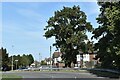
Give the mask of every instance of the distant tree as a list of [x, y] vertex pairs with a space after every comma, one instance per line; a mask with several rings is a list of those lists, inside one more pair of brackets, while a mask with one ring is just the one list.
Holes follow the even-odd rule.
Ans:
[[[14, 69], [16, 69], [16, 61], [14, 60], [18, 60], [17, 64], [17, 68], [19, 68], [29, 66], [34, 62], [34, 59], [32, 55], [31, 54], [27, 55], [23, 54], [22, 56], [18, 55], [13, 55], [13, 61]], [[12, 56], [10, 56], [9, 59], [9, 64], [11, 67], [11, 61], [12, 63], [11, 59], [12, 61]]]
[[34, 61], [34, 59], [32, 55], [31, 54], [27, 55], [23, 54], [20, 59], [20, 63], [21, 65], [27, 67], [25, 66], [30, 66]]
[[47, 64], [43, 59], [41, 62], [41, 65], [47, 65]]
[[28, 57], [26, 56], [28, 55], [23, 54], [21, 57], [21, 62], [22, 66], [26, 67], [29, 66], [30, 61]]
[[[17, 63], [17, 68], [18, 68], [22, 65], [21, 62], [21, 56], [19, 55], [13, 55], [13, 68], [16, 69], [16, 60], [18, 60]], [[9, 64], [7, 65], [11, 66], [12, 64], [12, 56], [10, 56], [9, 59]]]
[[86, 33], [88, 30], [89, 32], [93, 30], [92, 26], [89, 21], [88, 23], [87, 21], [87, 17], [83, 11], [80, 11], [80, 7], [78, 6], [73, 6], [72, 8], [68, 7], [63, 7], [63, 9], [59, 11], [57, 11], [55, 12], [53, 17], [50, 17], [48, 21], [48, 25], [46, 26], [44, 30], [46, 31], [44, 36], [48, 39], [49, 38], [54, 37], [56, 42], [52, 45], [55, 46], [56, 46], [57, 50], [59, 47], [60, 49], [63, 54], [63, 56], [62, 57], [65, 62], [65, 66], [71, 67], [71, 62], [76, 63], [76, 55], [79, 54], [80, 49], [82, 52], [85, 47], [85, 42], [83, 41], [88, 39]]
[[[15, 70], [17, 65], [17, 68], [23, 67], [24, 65], [24, 67], [28, 66], [34, 62], [34, 58], [33, 58], [32, 54], [27, 55], [23, 54], [22, 56], [18, 55], [14, 55], [11, 56], [9, 57], [6, 49], [3, 49], [3, 46], [0, 50], [0, 58], [1, 62], [0, 63], [0, 67], [4, 68], [1, 70], [10, 70], [12, 65], [12, 56], [13, 56], [13, 67]], [[16, 65], [16, 60], [18, 60], [17, 63]]]
[[31, 53], [30, 55], [29, 53], [28, 58], [30, 60], [29, 65], [31, 65], [34, 61], [34, 59]]
[[9, 69], [8, 65], [9, 59], [8, 58], [8, 54], [6, 49], [3, 49], [3, 46], [0, 50], [0, 54], [2, 55], [2, 66], [3, 70], [8, 70]]
[[115, 68], [119, 68], [120, 70], [120, 40], [119, 42], [120, 38], [120, 1], [118, 2], [98, 2], [98, 5], [102, 7], [100, 9], [101, 13], [99, 15], [98, 19], [97, 17], [97, 22], [100, 24], [98, 28], [96, 28], [93, 32], [94, 35], [93, 36], [94, 38], [99, 39], [98, 43], [95, 44], [95, 49], [98, 50], [98, 53], [96, 57], [98, 59], [99, 57], [101, 62], [102, 62], [101, 66], [105, 68], [110, 68], [114, 67]]

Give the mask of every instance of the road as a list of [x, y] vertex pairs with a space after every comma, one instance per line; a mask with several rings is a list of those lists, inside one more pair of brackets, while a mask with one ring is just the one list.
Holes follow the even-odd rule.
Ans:
[[8, 74], [18, 75], [23, 77], [23, 80], [120, 80], [120, 79], [112, 79], [100, 77], [97, 77], [97, 76], [90, 73], [82, 73], [78, 72], [80, 73], [76, 72], [6, 72], [2, 73], [5, 74], [10, 75]]

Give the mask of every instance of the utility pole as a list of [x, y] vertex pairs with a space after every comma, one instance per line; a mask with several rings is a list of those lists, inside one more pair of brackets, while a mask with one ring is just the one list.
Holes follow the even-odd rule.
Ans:
[[12, 64], [11, 69], [13, 72], [13, 55], [12, 58]]
[[51, 53], [52, 49], [51, 50], [52, 47], [50, 45], [50, 62], [51, 72], [52, 70], [52, 57]]
[[39, 65], [41, 65], [40, 55], [41, 55], [39, 52]]
[[[13, 55], [11, 56], [12, 58], [12, 62], [11, 69], [13, 72]], [[12, 49], [14, 46], [15, 45], [12, 45]]]

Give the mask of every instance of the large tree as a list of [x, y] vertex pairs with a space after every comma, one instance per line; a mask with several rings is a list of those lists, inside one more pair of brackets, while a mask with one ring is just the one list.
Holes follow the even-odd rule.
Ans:
[[63, 9], [58, 11], [55, 11], [54, 16], [49, 18], [48, 23], [47, 21], [48, 25], [47, 25], [44, 30], [46, 31], [44, 36], [47, 38], [49, 38], [54, 37], [56, 42], [52, 45], [55, 46], [56, 46], [57, 50], [59, 47], [60, 49], [63, 54], [63, 56], [62, 57], [65, 62], [67, 68], [68, 65], [70, 68], [71, 62], [76, 63], [76, 55], [79, 54], [79, 51], [84, 49], [85, 48], [85, 44], [84, 40], [88, 39], [86, 33], [88, 31], [92, 31], [92, 29], [93, 29], [91, 24], [89, 24], [91, 23], [86, 21], [87, 19], [87, 17], [83, 11], [81, 11], [79, 6], [73, 6], [72, 8], [68, 7], [63, 7]]
[[102, 62], [101, 66], [105, 68], [109, 68], [113, 67], [113, 68], [115, 67], [120, 69], [120, 40], [119, 42], [120, 38], [120, 30], [119, 32], [120, 28], [120, 1], [118, 2], [98, 2], [99, 6], [101, 6], [100, 10], [101, 14], [100, 12], [98, 19], [97, 17], [97, 22], [100, 24], [99, 27], [94, 30], [96, 31], [93, 31], [93, 35], [94, 33], [93, 37], [97, 39], [99, 39], [98, 44], [97, 42], [95, 46], [96, 50], [98, 50], [98, 53], [96, 58], [100, 58], [101, 63]]
[[7, 50], [5, 49], [3, 49], [3, 46], [0, 50], [0, 55], [2, 59], [2, 66], [0, 66], [4, 69], [2, 70], [8, 70], [8, 62], [9, 62]]

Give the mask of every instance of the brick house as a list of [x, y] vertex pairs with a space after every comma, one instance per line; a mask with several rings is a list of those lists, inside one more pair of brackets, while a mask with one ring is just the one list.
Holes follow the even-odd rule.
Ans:
[[[92, 68], [97, 64], [97, 60], [94, 59], [96, 55], [97, 52], [95, 50], [94, 52], [88, 51], [88, 53], [79, 52], [81, 53], [77, 55], [77, 66], [80, 67], [82, 66], [84, 68]], [[83, 59], [83, 63], [82, 61]], [[82, 57], [83, 57], [83, 58], [82, 59]]]
[[45, 58], [45, 62], [48, 64], [46, 65], [50, 65], [53, 61], [52, 60], [52, 58], [48, 57], [50, 58]]
[[53, 66], [58, 67], [62, 67], [66, 65], [62, 62], [62, 57], [61, 59], [62, 53], [60, 52], [54, 52], [53, 55]]
[[[79, 52], [82, 54], [78, 54], [77, 57], [79, 55], [80, 56], [78, 61], [77, 62], [77, 67], [81, 67], [82, 64], [83, 66], [83, 68], [92, 68], [96, 65], [98, 60], [96, 60], [94, 59], [96, 55], [97, 52], [95, 50], [94, 52], [88, 51], [88, 53]], [[62, 60], [61, 55], [62, 57], [62, 53], [60, 52], [54, 52], [53, 55], [53, 64], [52, 62], [53, 66], [60, 67], [64, 67], [65, 65]], [[82, 55], [83, 53], [83, 64], [82, 61]], [[71, 64], [72, 67], [74, 67], [74, 64]]]

